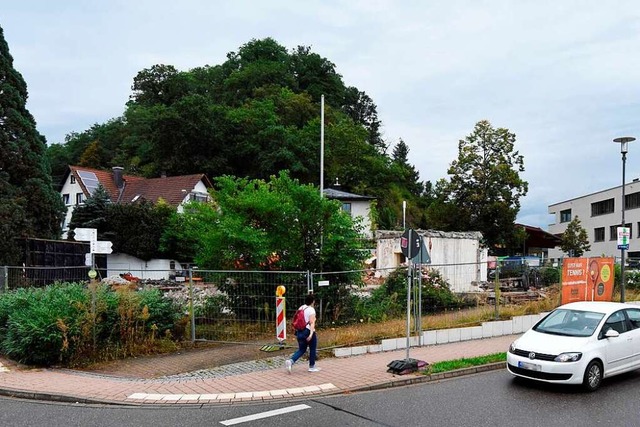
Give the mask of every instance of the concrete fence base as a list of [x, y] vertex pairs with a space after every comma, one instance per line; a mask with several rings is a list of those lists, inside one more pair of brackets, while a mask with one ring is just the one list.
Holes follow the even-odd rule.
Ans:
[[[423, 331], [420, 337], [416, 336], [410, 337], [409, 343], [411, 347], [425, 346], [442, 344], [508, 335], [523, 333], [549, 313], [546, 312], [534, 315], [517, 316], [509, 320], [485, 322], [480, 326]], [[407, 348], [407, 337], [381, 340], [381, 344], [362, 346], [338, 348], [334, 349], [334, 357], [345, 357], [359, 355], [367, 353], [372, 353], [402, 349]]]

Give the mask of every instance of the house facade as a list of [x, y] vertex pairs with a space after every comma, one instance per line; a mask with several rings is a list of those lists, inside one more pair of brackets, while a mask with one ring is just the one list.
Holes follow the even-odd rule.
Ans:
[[[620, 255], [620, 251], [617, 246], [617, 228], [622, 225], [622, 186], [612, 188], [549, 205], [548, 211], [554, 218], [554, 222], [549, 225], [549, 232], [558, 235], [562, 234], [566, 229], [569, 223], [577, 216], [581, 222], [581, 226], [586, 230], [591, 248], [582, 255], [588, 257], [605, 256], [614, 258]], [[635, 179], [630, 183], [626, 183], [625, 190], [625, 219], [626, 227], [630, 228], [629, 245], [627, 256], [631, 259], [640, 259], [640, 179]], [[556, 259], [568, 256], [558, 248], [549, 250], [549, 257]]]
[[359, 220], [363, 229], [362, 231], [365, 237], [371, 239], [374, 231], [373, 224], [371, 220], [371, 203], [376, 198], [351, 193], [332, 188], [323, 189], [323, 192], [326, 198], [340, 201], [342, 204], [342, 209], [346, 212], [350, 214], [352, 218]]
[[212, 186], [205, 174], [199, 174], [169, 177], [161, 177], [148, 179], [131, 175], [124, 175], [122, 167], [113, 167], [111, 171], [101, 170], [78, 166], [70, 166], [65, 178], [60, 192], [67, 210], [62, 227], [64, 239], [66, 237], [73, 212], [76, 207], [84, 204], [85, 200], [93, 194], [99, 185], [103, 186], [109, 195], [111, 203], [134, 203], [144, 200], [155, 203], [161, 199], [181, 212], [184, 204], [190, 201], [209, 201], [208, 189]]

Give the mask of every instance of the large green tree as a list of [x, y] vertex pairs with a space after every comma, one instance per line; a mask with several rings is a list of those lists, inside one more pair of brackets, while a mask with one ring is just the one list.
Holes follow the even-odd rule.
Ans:
[[27, 237], [48, 238], [52, 239], [59, 237], [65, 208], [59, 195], [53, 188], [49, 166], [45, 156], [46, 144], [44, 137], [36, 130], [35, 120], [26, 108], [27, 95], [27, 86], [20, 73], [13, 68], [13, 60], [1, 26], [0, 29], [0, 260], [0, 264], [12, 264], [19, 261], [21, 255], [14, 239]]
[[[411, 206], [419, 206], [420, 192], [414, 168], [407, 163], [394, 163], [386, 153], [387, 143], [382, 139], [376, 105], [366, 93], [353, 86], [347, 86], [333, 63], [302, 45], [289, 51], [271, 38], [250, 41], [228, 55], [224, 63], [182, 71], [169, 64], [157, 64], [139, 72], [133, 79], [132, 94], [122, 116], [103, 124], [97, 124], [83, 132], [70, 134], [64, 144], [52, 146], [49, 151], [56, 174], [63, 174], [67, 165], [84, 163], [99, 168], [124, 167], [127, 172], [148, 177], [202, 173], [212, 178], [226, 175], [266, 180], [286, 169], [291, 177], [305, 183], [319, 185], [320, 151], [320, 97], [325, 97], [325, 186], [339, 179], [344, 190], [378, 198], [378, 206], [384, 213], [380, 227], [387, 228], [398, 226], [400, 201], [409, 200]], [[415, 178], [411, 188], [404, 190], [408, 175]]]
[[268, 180], [252, 180], [227, 176], [217, 178], [212, 196], [214, 200], [212, 204], [194, 203], [188, 206], [182, 214], [175, 214], [168, 231], [163, 238], [167, 247], [178, 241], [187, 241], [195, 250], [194, 259], [201, 268], [214, 269], [238, 268], [262, 270], [283, 270], [340, 271], [357, 269], [362, 258], [361, 236], [350, 215], [342, 211], [339, 202], [320, 197], [317, 187], [301, 184], [282, 171], [278, 176], [273, 176]]
[[437, 187], [438, 198], [430, 210], [433, 222], [448, 230], [468, 230], [481, 232], [489, 249], [496, 254], [504, 251], [515, 239], [516, 227], [514, 223], [520, 208], [520, 199], [528, 192], [528, 183], [519, 176], [524, 170], [524, 158], [515, 149], [516, 135], [505, 128], [494, 128], [489, 121], [484, 120], [477, 123], [471, 133], [458, 143], [458, 157], [448, 169], [449, 181], [441, 180]]
[[582, 227], [581, 222], [578, 216], [575, 216], [568, 225], [561, 238], [561, 250], [572, 257], [581, 257], [585, 252], [590, 250], [590, 246], [587, 231]]

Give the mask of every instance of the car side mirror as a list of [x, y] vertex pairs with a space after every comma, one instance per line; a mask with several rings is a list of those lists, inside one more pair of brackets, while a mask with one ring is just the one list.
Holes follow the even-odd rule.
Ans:
[[612, 338], [619, 337], [619, 332], [613, 329], [608, 329], [605, 334], [605, 337], [608, 338]]

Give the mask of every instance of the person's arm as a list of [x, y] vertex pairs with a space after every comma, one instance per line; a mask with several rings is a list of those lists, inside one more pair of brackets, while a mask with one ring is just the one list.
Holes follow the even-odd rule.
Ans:
[[307, 341], [310, 341], [312, 339], [313, 335], [315, 332], [316, 316], [315, 311], [314, 309], [314, 313], [310, 315], [309, 321], [309, 325], [310, 333], [307, 339]]

